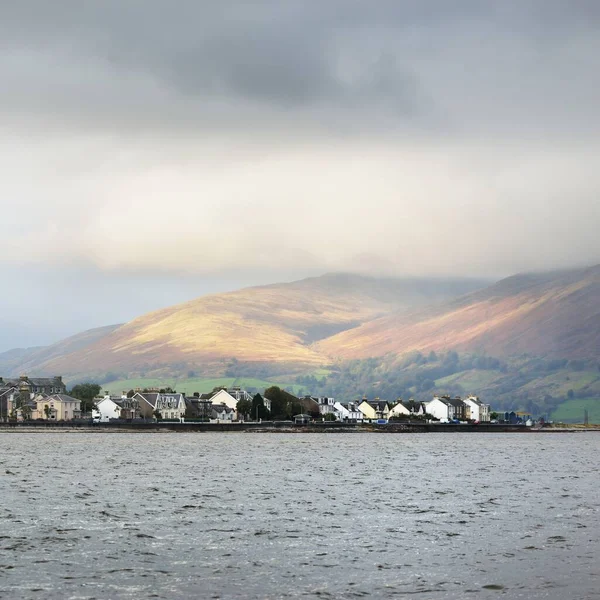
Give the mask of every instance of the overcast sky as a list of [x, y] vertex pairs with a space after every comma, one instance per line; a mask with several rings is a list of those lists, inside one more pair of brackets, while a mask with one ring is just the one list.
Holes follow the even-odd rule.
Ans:
[[389, 274], [499, 277], [519, 271], [600, 263], [600, 83], [600, 3], [595, 0], [437, 0], [224, 1], [169, 0], [7, 0], [0, 3], [0, 181], [2, 293], [0, 297], [0, 349], [46, 342], [88, 327], [119, 322], [158, 307], [209, 292], [339, 270]]

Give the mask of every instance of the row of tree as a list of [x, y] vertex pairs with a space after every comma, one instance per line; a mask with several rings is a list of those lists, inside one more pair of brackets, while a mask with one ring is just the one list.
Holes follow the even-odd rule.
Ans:
[[[287, 420], [292, 418], [293, 416], [307, 411], [299, 398], [277, 386], [273, 386], [266, 389], [264, 393], [264, 397], [257, 393], [252, 400], [242, 400], [238, 401], [236, 408], [239, 414], [251, 419], [272, 420]], [[270, 411], [266, 408], [264, 398], [268, 399], [270, 402]], [[313, 416], [318, 416], [318, 412], [314, 412]]]

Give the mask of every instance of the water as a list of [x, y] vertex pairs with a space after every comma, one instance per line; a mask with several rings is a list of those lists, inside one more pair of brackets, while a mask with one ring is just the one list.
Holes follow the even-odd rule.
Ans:
[[600, 434], [408, 434], [100, 433], [0, 433], [0, 598], [353, 598], [357, 597], [488, 598], [597, 598], [600, 585]]

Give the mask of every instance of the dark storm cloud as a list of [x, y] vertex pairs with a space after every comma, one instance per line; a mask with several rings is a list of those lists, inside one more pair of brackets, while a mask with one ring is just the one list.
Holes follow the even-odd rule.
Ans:
[[[213, 119], [239, 126], [240, 112], [259, 121], [301, 117], [325, 129], [342, 121], [363, 131], [411, 122], [426, 131], [438, 127], [469, 127], [469, 121], [483, 121], [495, 110], [500, 121], [543, 121], [544, 126], [561, 114], [561, 101], [573, 102], [572, 93], [585, 107], [586, 93], [592, 86], [583, 73], [592, 65], [579, 64], [577, 48], [571, 64], [568, 59], [569, 48], [563, 48], [566, 65], [553, 62], [555, 53], [574, 39], [594, 34], [600, 18], [598, 3], [583, 1], [567, 3], [550, 0], [529, 2], [382, 0], [375, 2], [336, 0], [321, 3], [296, 1], [220, 2], [138, 0], [91, 2], [79, 0], [34, 1], [4, 2], [0, 7], [0, 26], [5, 68], [23, 68], [23, 93], [13, 77], [14, 111], [22, 110], [24, 105], [54, 116], [63, 113], [74, 118], [87, 110], [90, 119], [108, 112], [120, 126], [144, 117], [162, 128], [181, 119], [207, 127]], [[528, 112], [536, 102], [545, 105], [537, 114], [520, 115], [506, 103], [521, 101]], [[98, 73], [75, 88], [64, 83], [85, 71]], [[477, 84], [493, 88], [495, 74], [496, 92], [479, 98]], [[567, 65], [570, 72], [564, 82], [548, 80], [551, 72], [561, 75]], [[483, 106], [470, 107], [466, 88], [474, 88], [474, 96]], [[284, 111], [283, 117], [261, 115], [260, 110]], [[2, 106], [11, 109], [11, 91], [3, 95]], [[132, 85], [131, 77], [147, 78], [146, 85]], [[35, 54], [24, 64], [19, 61], [19, 54]], [[596, 45], [578, 51], [594, 53]], [[466, 95], [465, 115], [459, 111]]]

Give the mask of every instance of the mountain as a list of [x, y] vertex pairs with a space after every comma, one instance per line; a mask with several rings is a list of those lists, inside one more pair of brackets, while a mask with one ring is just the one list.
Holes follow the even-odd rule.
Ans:
[[448, 350], [483, 353], [498, 357], [516, 356], [526, 353], [544, 357], [593, 359], [600, 358], [600, 265], [591, 268], [535, 274], [521, 274], [502, 280], [495, 284], [438, 306], [387, 315], [322, 340], [314, 346], [314, 351], [342, 359], [366, 358], [390, 353], [400, 355], [410, 351], [426, 352]]
[[298, 281], [243, 289], [238, 291], [201, 297], [192, 301], [146, 314], [126, 324], [91, 330], [45, 348], [26, 353], [21, 361], [14, 361], [13, 350], [11, 373], [26, 372], [30, 374], [63, 374], [68, 377], [91, 376], [101, 378], [134, 374], [160, 376], [191, 371], [204, 374], [221, 375], [232, 361], [265, 366], [283, 372], [295, 372], [321, 365], [330, 359], [314, 343], [388, 314], [444, 301], [483, 286], [483, 281], [460, 279], [376, 278], [345, 274], [330, 274]]
[[118, 324], [91, 329], [69, 337], [57, 343], [47, 346], [27, 348], [17, 348], [0, 354], [0, 373], [11, 375], [26, 373], [31, 375], [40, 374], [62, 374], [58, 372], [54, 373], [44, 369], [43, 365], [51, 366], [54, 360], [59, 360], [63, 357], [81, 352], [85, 352], [87, 348], [122, 326]]

